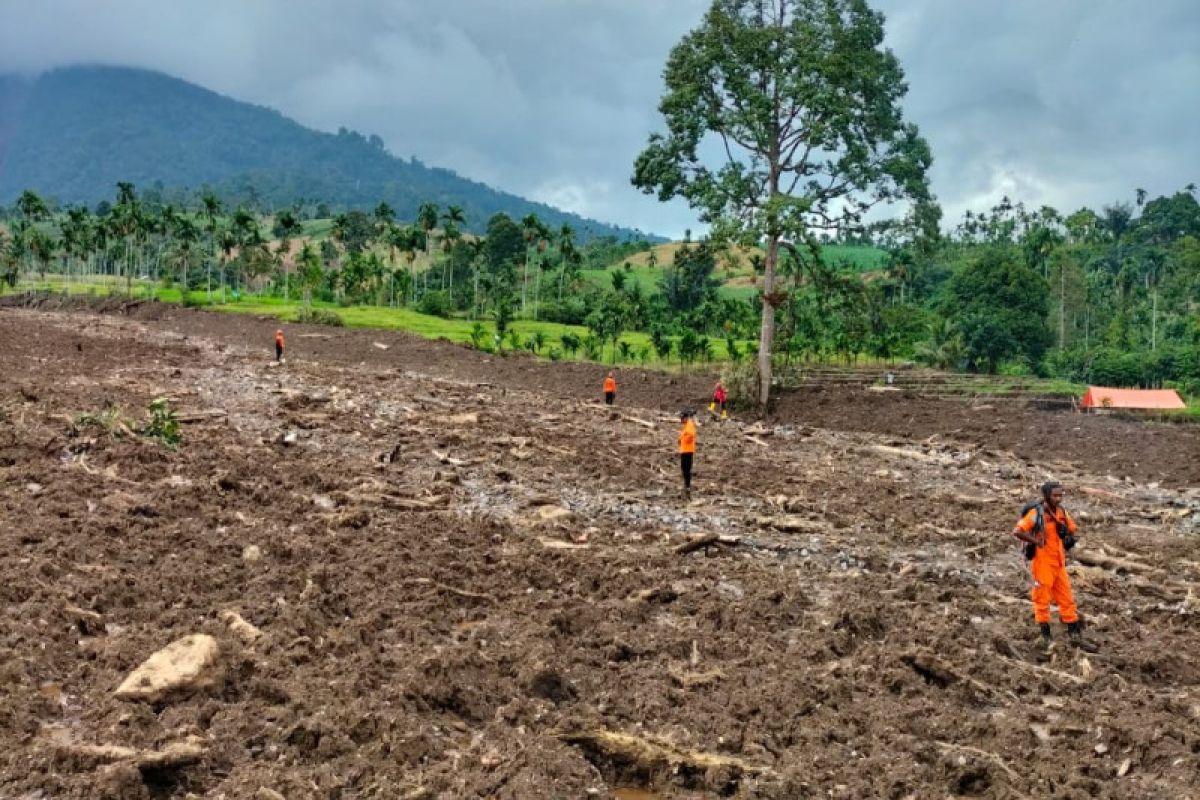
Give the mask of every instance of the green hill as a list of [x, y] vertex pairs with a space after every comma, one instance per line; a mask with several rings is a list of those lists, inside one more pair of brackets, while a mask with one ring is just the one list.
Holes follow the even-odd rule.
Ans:
[[571, 215], [464, 178], [451, 171], [392, 156], [379, 138], [341, 129], [336, 135], [308, 129], [274, 110], [234, 100], [178, 79], [150, 71], [109, 67], [72, 67], [47, 72], [35, 78], [0, 76], [0, 203], [10, 203], [27, 187], [60, 203], [93, 203], [113, 197], [117, 181], [132, 181], [140, 191], [157, 190], [167, 199], [187, 197], [207, 185], [232, 204], [243, 203], [267, 210], [303, 201], [328, 204], [333, 211], [349, 208], [371, 208], [386, 200], [402, 219], [413, 219], [420, 203], [457, 204], [465, 210], [469, 230], [480, 232], [493, 214], [502, 211], [517, 219], [533, 212], [554, 228], [569, 223], [584, 241], [595, 236], [645, 238], [642, 233]]

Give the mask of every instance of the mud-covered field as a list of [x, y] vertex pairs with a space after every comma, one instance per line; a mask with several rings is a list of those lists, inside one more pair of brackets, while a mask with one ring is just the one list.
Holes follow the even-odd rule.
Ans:
[[[843, 390], [785, 395], [771, 420], [700, 420], [696, 492], [682, 499], [674, 450], [679, 405], [702, 406], [711, 378], [622, 371], [616, 411], [596, 403], [603, 371], [593, 366], [497, 358], [396, 333], [288, 327], [288, 364], [271, 365], [272, 322], [147, 305], [105, 313], [0, 308], [0, 797], [5, 798], [1018, 798], [1200, 798], [1200, 490], [1195, 487], [1200, 451], [1196, 429]], [[1093, 654], [1058, 643], [1047, 652], [1037, 644], [1023, 559], [1008, 535], [1020, 507], [1047, 476], [1062, 479], [1085, 536], [1072, 571]], [[147, 701], [116, 692], [128, 675], [168, 643], [214, 637], [217, 655], [184, 686]], [[166, 396], [177, 411], [184, 438], [175, 450], [141, 434], [152, 399]]]

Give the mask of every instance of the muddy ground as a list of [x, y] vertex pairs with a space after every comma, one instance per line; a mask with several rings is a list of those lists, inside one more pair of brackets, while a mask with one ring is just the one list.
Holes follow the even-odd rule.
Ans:
[[[596, 798], [646, 796], [665, 798], [1200, 798], [1200, 497], [1195, 430], [998, 406], [990, 410], [861, 392], [783, 397], [772, 420], [700, 421], [696, 493], [680, 498], [671, 409], [703, 401], [711, 379], [624, 371], [615, 413], [594, 402], [601, 375], [594, 367], [495, 358], [394, 333], [289, 327], [289, 363], [273, 367], [268, 350], [275, 322], [148, 306], [121, 314], [0, 309], [0, 798]], [[1037, 646], [1023, 561], [1006, 532], [1035, 484], [1061, 477], [1085, 535], [1072, 573], [1095, 653]], [[152, 702], [118, 699], [113, 693], [131, 671], [168, 642], [200, 633], [215, 637], [221, 654], [199, 685]], [[169, 396], [184, 424], [178, 449], [137, 434], [152, 398]], [[229, 625], [231, 610], [259, 632]], [[1040, 446], [1042, 431], [1072, 431]], [[682, 553], [703, 535], [718, 541]]]

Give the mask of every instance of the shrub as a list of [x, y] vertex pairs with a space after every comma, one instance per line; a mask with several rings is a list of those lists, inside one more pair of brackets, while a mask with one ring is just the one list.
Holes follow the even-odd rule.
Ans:
[[470, 329], [469, 336], [472, 347], [477, 350], [481, 350], [486, 340], [487, 333], [482, 323], [475, 321]]
[[436, 290], [427, 293], [421, 297], [417, 310], [421, 313], [438, 317], [447, 318], [451, 315], [453, 308], [452, 299], [447, 291]]
[[323, 325], [337, 327], [344, 327], [344, 321], [340, 315], [330, 310], [318, 308], [306, 307], [298, 309], [295, 320], [297, 323]]
[[734, 408], [748, 408], [756, 404], [758, 400], [759, 382], [759, 374], [756, 359], [749, 359], [744, 361], [732, 364], [722, 373], [721, 380], [727, 391], [729, 405]]
[[181, 434], [178, 419], [166, 398], [159, 398], [152, 401], [149, 406], [150, 420], [141, 432], [145, 436], [158, 439], [168, 447], [173, 448], [177, 446], [181, 440]]

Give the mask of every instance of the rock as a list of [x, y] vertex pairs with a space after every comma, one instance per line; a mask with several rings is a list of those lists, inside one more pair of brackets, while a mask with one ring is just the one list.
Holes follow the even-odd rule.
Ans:
[[218, 661], [220, 652], [217, 640], [207, 634], [195, 634], [175, 641], [152, 655], [128, 676], [115, 692], [118, 699], [156, 702], [171, 695], [204, 690], [213, 687], [219, 679]]
[[336, 507], [336, 502], [330, 497], [323, 495], [317, 495], [312, 498], [313, 503], [320, 509], [324, 511], [333, 511]]
[[255, 793], [255, 800], [287, 800], [281, 793], [266, 787], [262, 787]]
[[731, 599], [738, 600], [742, 599], [745, 594], [745, 590], [738, 584], [733, 582], [721, 581], [716, 586], [717, 593], [724, 597]]
[[242, 552], [242, 559], [249, 563], [254, 563], [260, 561], [263, 556], [262, 549], [257, 545], [251, 544], [245, 546]]
[[556, 522], [570, 517], [574, 514], [571, 510], [561, 506], [553, 505], [547, 505], [545, 506], [539, 506], [536, 513], [538, 518], [543, 522]]
[[252, 624], [248, 622], [238, 613], [232, 610], [227, 610], [220, 613], [219, 619], [229, 627], [231, 631], [246, 643], [251, 644], [262, 636], [262, 631]]
[[31, 482], [26, 484], [26, 489], [28, 493], [35, 496], [39, 494], [43, 491], [44, 487], [40, 484], [35, 482]]
[[1122, 762], [1117, 770], [1117, 777], [1124, 777], [1128, 773], [1132, 763], [1131, 758], [1125, 758]]
[[1108, 748], [1106, 744], [1102, 743], [1095, 745], [1094, 750], [1098, 755], [1103, 755], [1108, 752]]

